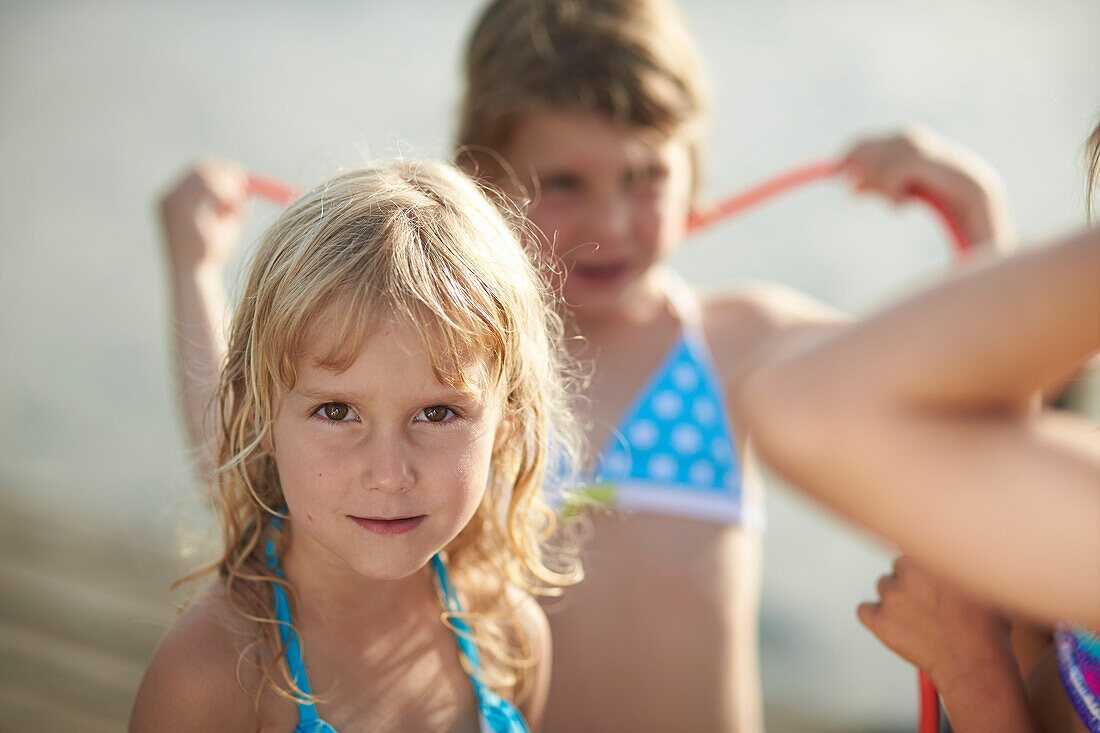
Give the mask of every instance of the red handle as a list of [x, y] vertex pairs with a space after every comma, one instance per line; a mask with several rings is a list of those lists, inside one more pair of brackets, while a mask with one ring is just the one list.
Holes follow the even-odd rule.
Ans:
[[930, 677], [921, 669], [918, 674], [920, 701], [919, 733], [939, 733], [940, 725], [940, 710], [938, 693]]
[[[757, 183], [723, 200], [717, 204], [689, 215], [688, 230], [692, 233], [733, 215], [797, 186], [831, 177], [842, 170], [842, 164], [836, 161], [824, 160], [810, 163]], [[961, 256], [971, 245], [956, 214], [926, 189], [920, 186], [913, 186], [908, 194], [922, 201], [937, 213], [944, 227], [948, 232], [955, 252]]]
[[836, 161], [818, 161], [786, 172], [758, 183], [700, 212], [693, 212], [689, 218], [688, 227], [689, 232], [694, 232], [796, 186], [833, 176], [842, 168]]
[[295, 187], [280, 181], [274, 178], [250, 172], [247, 175], [247, 193], [252, 196], [261, 196], [282, 205], [287, 205], [299, 196], [301, 192]]

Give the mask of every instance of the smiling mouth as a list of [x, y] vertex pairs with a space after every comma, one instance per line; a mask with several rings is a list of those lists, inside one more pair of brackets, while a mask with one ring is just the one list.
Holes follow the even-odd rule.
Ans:
[[348, 515], [360, 527], [375, 534], [388, 535], [397, 535], [413, 530], [425, 519], [427, 515], [419, 515], [393, 518], [361, 517]]

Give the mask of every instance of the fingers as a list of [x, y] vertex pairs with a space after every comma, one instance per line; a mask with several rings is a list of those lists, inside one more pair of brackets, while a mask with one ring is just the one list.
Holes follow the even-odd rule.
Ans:
[[862, 625], [877, 636], [878, 636], [877, 630], [881, 611], [881, 604], [873, 602], [863, 602], [857, 606], [856, 610], [858, 619]]
[[880, 599], [885, 599], [890, 593], [892, 589], [896, 584], [897, 577], [893, 574], [880, 576], [876, 584], [876, 592]]
[[195, 207], [206, 203], [220, 214], [240, 208], [247, 196], [247, 175], [243, 167], [231, 161], [209, 158], [198, 162], [164, 198], [165, 207]]
[[213, 199], [221, 210], [225, 210], [239, 208], [244, 202], [247, 196], [248, 179], [247, 174], [243, 167], [236, 163], [229, 161], [209, 159], [201, 161], [195, 172], [206, 193]]
[[856, 192], [876, 192], [884, 195], [897, 205], [908, 199], [908, 192], [919, 172], [919, 166], [922, 162], [923, 150], [920, 132], [913, 130], [908, 130], [892, 135], [867, 139], [855, 145], [844, 159], [843, 167]]
[[857, 606], [857, 615], [862, 624], [882, 639], [881, 631], [884, 619], [903, 619], [914, 614], [914, 610], [920, 607], [929, 596], [930, 585], [925, 572], [913, 559], [906, 556], [900, 556], [892, 563], [892, 572], [881, 576], [877, 579], [875, 587], [879, 600], [875, 602], [866, 602]]

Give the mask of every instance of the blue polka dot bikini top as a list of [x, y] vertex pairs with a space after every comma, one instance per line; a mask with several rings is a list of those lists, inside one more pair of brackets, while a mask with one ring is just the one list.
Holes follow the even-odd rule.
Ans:
[[742, 493], [742, 474], [732, 430], [726, 412], [722, 383], [704, 337], [698, 302], [678, 276], [665, 271], [665, 290], [682, 330], [665, 357], [626, 410], [604, 448], [589, 479], [592, 484], [609, 488], [601, 497], [624, 509], [734, 524], [756, 523], [761, 520], [746, 513]]
[[[450, 619], [460, 651], [466, 658], [472, 671], [470, 678], [478, 703], [480, 732], [485, 733], [529, 733], [521, 713], [513, 704], [501, 697], [477, 677], [481, 667], [478, 651], [469, 626], [461, 617], [452, 615]], [[307, 696], [312, 694], [296, 632], [293, 628], [288, 600], [283, 585], [272, 582], [276, 614], [291, 676], [298, 688]], [[336, 733], [335, 729], [320, 717], [314, 704], [306, 698], [299, 697], [297, 704], [300, 719], [294, 733]], [[437, 553], [431, 560], [444, 608], [452, 614], [460, 613], [462, 608], [448, 577], [445, 565]], [[269, 538], [266, 545], [266, 563], [279, 577], [283, 576], [273, 539]], [[271, 523], [277, 530], [282, 526], [283, 517], [275, 517]]]

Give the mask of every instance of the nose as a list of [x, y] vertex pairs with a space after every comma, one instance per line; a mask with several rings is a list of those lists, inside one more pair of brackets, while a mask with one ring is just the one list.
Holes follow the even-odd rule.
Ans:
[[416, 484], [411, 452], [400, 436], [389, 436], [377, 435], [372, 437], [365, 449], [363, 469], [363, 486], [369, 490], [395, 494], [402, 493], [412, 488]]
[[629, 195], [622, 192], [610, 192], [605, 195], [597, 198], [590, 212], [591, 229], [594, 239], [601, 249], [608, 251], [618, 250], [629, 239], [633, 217], [633, 203]]

